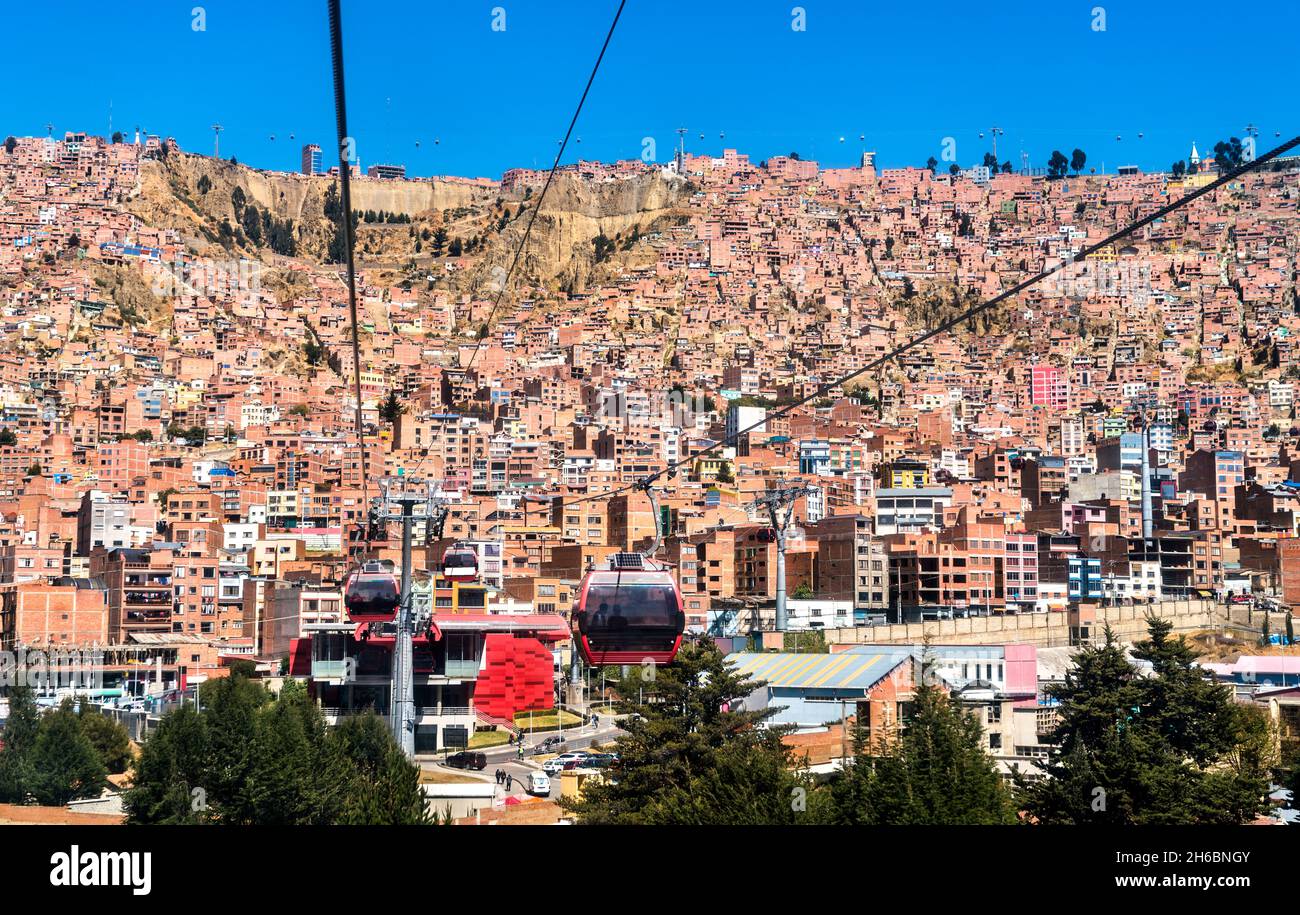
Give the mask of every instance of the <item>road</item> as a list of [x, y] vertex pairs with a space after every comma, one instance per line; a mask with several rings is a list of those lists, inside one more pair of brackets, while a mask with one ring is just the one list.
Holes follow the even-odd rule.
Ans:
[[[493, 781], [498, 768], [513, 778], [508, 791], [504, 786], [499, 790], [502, 796], [526, 797], [527, 778], [530, 773], [541, 769], [541, 762], [527, 754], [521, 762], [517, 757], [517, 747], [505, 746], [483, 751], [488, 761], [487, 768], [480, 774]], [[588, 727], [564, 731], [565, 751], [586, 749], [594, 743], [610, 743], [622, 732], [612, 721], [594, 731]], [[556, 731], [544, 735], [526, 738], [525, 747], [526, 754], [545, 737], [561, 733]], [[550, 799], [557, 800], [561, 793], [559, 777], [551, 778]], [[543, 759], [555, 754], [547, 754]]]

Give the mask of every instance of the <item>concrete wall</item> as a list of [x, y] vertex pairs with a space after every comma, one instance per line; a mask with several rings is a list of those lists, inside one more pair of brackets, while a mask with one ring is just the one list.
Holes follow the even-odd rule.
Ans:
[[[1026, 643], [1044, 647], [1070, 645], [1069, 612], [1052, 612], [933, 621], [895, 625], [870, 626], [825, 630], [827, 643], [886, 643], [917, 644], [928, 636], [935, 644], [987, 644]], [[1099, 637], [1104, 623], [1108, 622], [1121, 640], [1128, 641], [1145, 637], [1147, 633], [1146, 616], [1150, 614], [1173, 621], [1175, 632], [1185, 632], [1208, 628], [1226, 622], [1226, 607], [1211, 601], [1190, 600], [1186, 601], [1166, 601], [1150, 605], [1098, 608], [1091, 635]]]

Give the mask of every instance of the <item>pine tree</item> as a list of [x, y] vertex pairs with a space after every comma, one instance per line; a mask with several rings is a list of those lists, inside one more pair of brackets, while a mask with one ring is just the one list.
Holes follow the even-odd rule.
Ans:
[[106, 784], [106, 770], [93, 744], [83, 732], [72, 702], [69, 698], [61, 707], [43, 718], [30, 755], [30, 775], [31, 793], [39, 804], [50, 806], [63, 806], [76, 799], [98, 796]]
[[39, 730], [40, 719], [31, 688], [25, 685], [12, 687], [9, 697], [9, 713], [3, 732], [3, 747], [0, 751], [0, 803], [24, 803], [30, 791], [30, 754]]
[[253, 812], [247, 807], [245, 787], [254, 765], [253, 752], [259, 712], [271, 703], [271, 695], [261, 684], [233, 671], [231, 676], [207, 682], [199, 689], [209, 749], [202, 781], [215, 816], [233, 821], [245, 821], [252, 818]]
[[396, 391], [390, 391], [387, 397], [381, 406], [380, 411], [380, 416], [383, 421], [394, 425], [405, 412], [405, 406], [398, 397]]
[[129, 823], [162, 825], [197, 824], [214, 821], [220, 814], [214, 809], [210, 777], [212, 756], [210, 738], [205, 718], [189, 704], [166, 714], [145, 744], [133, 767], [131, 788], [125, 793], [124, 803]]
[[629, 715], [615, 747], [620, 762], [612, 777], [586, 785], [581, 800], [562, 802], [585, 824], [732, 824], [762, 822], [815, 822], [823, 816], [824, 800], [804, 775], [790, 771], [794, 761], [780, 739], [782, 729], [759, 727], [774, 711], [748, 711], [737, 704], [761, 685], [738, 675], [710, 640], [682, 647], [672, 667], [632, 668], [628, 676], [614, 682], [621, 710]]
[[353, 782], [354, 766], [342, 753], [338, 743], [327, 742], [323, 716], [302, 685], [292, 680], [286, 682], [278, 699], [258, 715], [249, 753], [251, 761], [247, 780], [240, 788], [244, 816], [239, 821], [249, 824], [304, 825], [328, 825], [339, 820]]
[[863, 825], [1002, 825], [1015, 823], [1015, 810], [1010, 792], [984, 748], [984, 731], [977, 718], [965, 710], [939, 687], [925, 682], [916, 689], [911, 720], [900, 738], [869, 748], [860, 737], [855, 741], [855, 762], [833, 787], [836, 822]]
[[1260, 738], [1260, 722], [1234, 705], [1230, 690], [1206, 678], [1194, 664], [1195, 654], [1182, 637], [1171, 638], [1172, 626], [1166, 620], [1148, 619], [1149, 639], [1134, 645], [1134, 657], [1152, 663], [1152, 676], [1140, 677], [1109, 628], [1103, 645], [1081, 651], [1063, 686], [1053, 691], [1061, 703], [1055, 750], [1045, 768], [1049, 777], [1023, 788], [1023, 805], [1031, 817], [1044, 824], [1234, 824], [1248, 821], [1265, 808], [1269, 738]]

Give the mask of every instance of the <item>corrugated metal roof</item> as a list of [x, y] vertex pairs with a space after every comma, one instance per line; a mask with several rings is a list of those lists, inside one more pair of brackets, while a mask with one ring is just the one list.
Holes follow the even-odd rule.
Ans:
[[866, 689], [876, 684], [912, 654], [908, 649], [882, 649], [875, 652], [845, 652], [837, 654], [777, 653], [759, 653], [743, 652], [727, 657], [737, 672], [749, 679], [766, 682], [771, 687], [818, 689]]

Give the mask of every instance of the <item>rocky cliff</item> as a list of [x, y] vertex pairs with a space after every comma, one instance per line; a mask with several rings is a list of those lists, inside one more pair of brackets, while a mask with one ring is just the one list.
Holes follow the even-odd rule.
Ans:
[[[449, 253], [430, 242], [436, 233], [466, 245], [475, 237], [480, 243], [462, 255], [464, 271], [449, 281], [455, 288], [473, 291], [491, 290], [510, 262], [532, 214], [536, 194], [505, 194], [499, 188], [444, 180], [387, 181], [364, 178], [352, 182], [353, 209], [364, 217], [358, 222], [358, 255], [363, 265], [374, 268], [429, 270]], [[280, 220], [292, 220], [295, 255], [317, 261], [325, 259], [337, 225], [325, 215], [326, 200], [336, 182], [328, 177], [263, 171], [198, 155], [173, 153], [165, 159], [143, 161], [139, 190], [125, 206], [150, 225], [178, 229], [201, 254], [219, 257], [221, 249], [259, 254], [267, 242], [255, 242], [243, 233], [235, 201], [241, 199]], [[615, 181], [594, 182], [563, 174], [556, 178], [538, 215], [516, 277], [581, 290], [594, 273], [646, 260], [637, 249], [637, 238], [684, 218], [685, 182], [656, 174]], [[602, 236], [619, 244], [607, 246], [603, 265], [597, 263], [596, 240]], [[387, 221], [366, 222], [365, 213], [385, 214]]]

